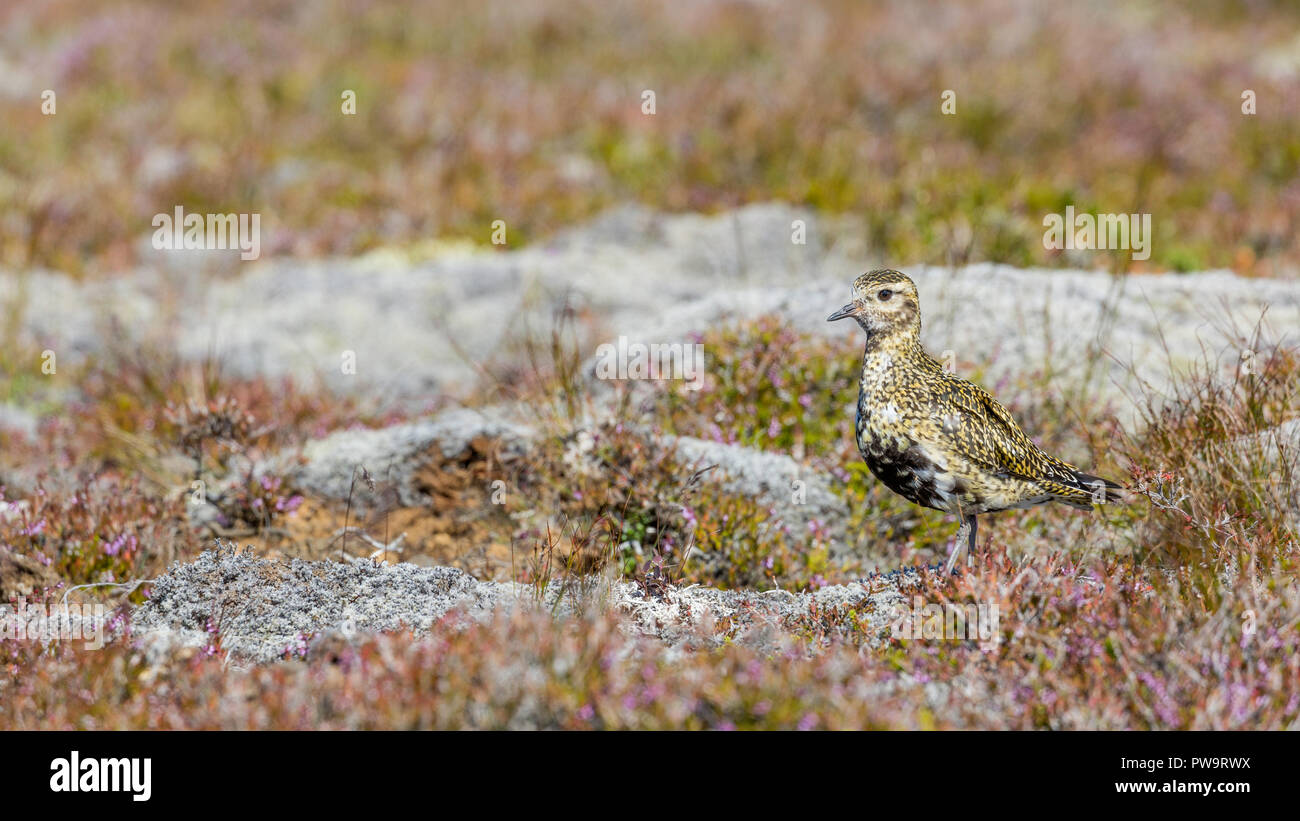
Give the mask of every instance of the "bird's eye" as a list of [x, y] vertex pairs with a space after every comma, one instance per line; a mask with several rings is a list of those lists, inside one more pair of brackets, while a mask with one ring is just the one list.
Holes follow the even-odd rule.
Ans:
[[878, 297], [880, 301], [886, 301], [890, 299], [893, 293], [890, 289], [885, 289], [878, 292]]

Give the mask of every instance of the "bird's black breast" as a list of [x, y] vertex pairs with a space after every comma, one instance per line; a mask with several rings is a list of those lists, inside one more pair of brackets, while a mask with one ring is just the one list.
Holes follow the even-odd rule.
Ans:
[[889, 443], [868, 434], [860, 449], [865, 462], [874, 476], [892, 491], [916, 504], [939, 510], [947, 509], [937, 487], [938, 468], [914, 442], [903, 448], [896, 443]]

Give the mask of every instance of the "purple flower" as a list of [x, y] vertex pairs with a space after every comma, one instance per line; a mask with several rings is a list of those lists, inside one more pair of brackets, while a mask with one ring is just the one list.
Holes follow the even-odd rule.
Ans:
[[278, 512], [292, 513], [301, 505], [304, 499], [301, 495], [295, 495], [290, 497], [277, 500], [275, 507]]
[[121, 534], [103, 547], [103, 552], [108, 555], [114, 556], [118, 555], [121, 549], [129, 540], [133, 542], [134, 538], [130, 538], [125, 534]]

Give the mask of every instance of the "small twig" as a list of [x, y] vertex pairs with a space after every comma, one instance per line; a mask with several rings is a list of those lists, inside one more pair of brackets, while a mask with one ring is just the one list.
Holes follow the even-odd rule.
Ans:
[[113, 587], [130, 587], [128, 595], [142, 584], [149, 583], [153, 583], [157, 579], [138, 579], [133, 581], [120, 583], [114, 582], [107, 582], [83, 584], [71, 587], [66, 590], [59, 604], [66, 604], [68, 595], [73, 591], [81, 589], [106, 586]]
[[375, 548], [375, 552], [370, 558], [385, 551], [400, 552], [405, 549], [400, 545], [405, 539], [407, 534], [404, 532], [391, 542], [386, 544], [375, 539], [360, 528], [355, 526], [341, 528], [335, 531], [327, 546], [342, 537], [344, 541], [339, 550], [339, 554], [348, 556], [344, 547], [348, 533], [354, 533], [363, 541]]
[[346, 553], [346, 538], [348, 530], [348, 523], [350, 516], [350, 511], [357, 474], [358, 469], [361, 471], [362, 477], [369, 487], [372, 493], [374, 492], [374, 482], [367, 470], [363, 465], [359, 465], [353, 468], [345, 512], [345, 519], [343, 531], [343, 543], [340, 548], [340, 551]]

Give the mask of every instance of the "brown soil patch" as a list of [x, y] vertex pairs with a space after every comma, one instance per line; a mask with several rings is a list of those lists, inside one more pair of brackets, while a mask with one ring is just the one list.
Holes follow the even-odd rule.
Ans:
[[[359, 488], [351, 510], [341, 501], [307, 497], [293, 515], [278, 518], [270, 529], [239, 539], [268, 556], [297, 557], [313, 559], [339, 558], [341, 550], [354, 557], [373, 556], [380, 560], [456, 566], [481, 579], [508, 579], [512, 571], [511, 540], [515, 526], [502, 505], [492, 503], [492, 481], [507, 478], [491, 439], [477, 439], [461, 456], [446, 458], [436, 445], [423, 455], [413, 481], [416, 491], [430, 498], [430, 504], [413, 508], [399, 505], [396, 491], [377, 480], [374, 494], [366, 487]], [[403, 536], [395, 551], [383, 551], [377, 545], [390, 545]], [[349, 529], [346, 540], [342, 537], [345, 524]]]
[[26, 599], [34, 593], [38, 594], [49, 588], [54, 588], [60, 580], [56, 573], [33, 558], [17, 554], [5, 549], [0, 549], [0, 604], [18, 599]]

